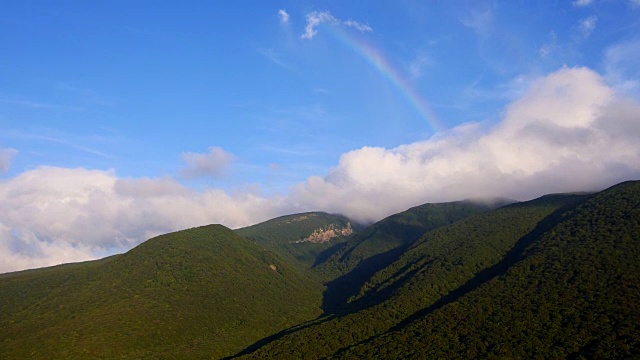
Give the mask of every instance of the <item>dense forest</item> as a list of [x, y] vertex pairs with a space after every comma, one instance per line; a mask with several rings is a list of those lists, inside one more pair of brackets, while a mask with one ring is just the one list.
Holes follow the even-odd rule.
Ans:
[[[499, 201], [490, 204], [470, 201], [421, 205], [364, 227], [342, 216], [323, 213], [307, 213], [283, 217], [235, 231], [216, 225], [191, 229], [153, 238], [126, 253], [95, 261], [0, 275], [0, 357], [4, 359], [51, 358], [331, 358], [625, 358], [640, 356], [640, 206], [640, 182], [626, 182], [595, 194], [555, 194], [524, 202]], [[309, 235], [320, 232], [330, 233], [319, 241]]]

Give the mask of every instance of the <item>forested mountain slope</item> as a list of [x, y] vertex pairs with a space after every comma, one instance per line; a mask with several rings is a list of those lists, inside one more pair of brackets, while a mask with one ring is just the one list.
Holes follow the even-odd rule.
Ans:
[[504, 206], [465, 201], [441, 204], [425, 204], [392, 216], [363, 229], [342, 216], [317, 212], [285, 216], [235, 231], [215, 224], [155, 237], [124, 254], [93, 261], [0, 275], [0, 359], [101, 358], [219, 358], [233, 356], [251, 358], [536, 358], [630, 358], [640, 356], [640, 196], [640, 182], [627, 182], [595, 194], [558, 194]]
[[127, 253], [95, 261], [6, 274], [0, 276], [0, 359], [110, 358], [219, 358], [236, 352], [263, 337], [319, 315], [322, 286], [309, 278], [281, 257], [219, 225], [211, 225], [164, 235], [148, 240]]
[[250, 354], [248, 358], [328, 357], [347, 358], [630, 358], [640, 356], [640, 257], [640, 182], [627, 182], [593, 195], [569, 195], [547, 196], [530, 202], [511, 205], [488, 213], [478, 215], [426, 233], [394, 263], [374, 275], [351, 301], [360, 302], [358, 311], [318, 320], [297, 331], [285, 334]]
[[382, 336], [370, 339], [340, 354], [344, 358], [441, 358], [445, 357], [540, 358], [574, 358], [579, 359], [632, 358], [640, 356], [640, 236], [640, 182], [631, 182], [622, 184], [597, 195], [578, 207], [561, 215], [557, 224], [535, 238], [531, 245], [514, 255], [518, 261], [512, 266], [500, 272], [489, 281], [457, 298], [452, 298], [442, 308], [425, 311], [413, 320]]
[[458, 290], [475, 282], [482, 282], [503, 265], [505, 260], [552, 226], [555, 216], [585, 199], [587, 195], [551, 195], [527, 202], [515, 204], [469, 217], [449, 225], [440, 227], [426, 233], [418, 239], [395, 261], [372, 276], [345, 305], [349, 311], [315, 321], [297, 331], [288, 333], [265, 345], [248, 357], [263, 358], [300, 356], [306, 358], [332, 357], [351, 347], [385, 333], [403, 324], [416, 314], [435, 305]]

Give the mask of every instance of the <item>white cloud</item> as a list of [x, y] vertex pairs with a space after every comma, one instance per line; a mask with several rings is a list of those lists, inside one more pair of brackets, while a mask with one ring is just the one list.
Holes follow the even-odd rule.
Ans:
[[595, 29], [598, 20], [596, 16], [590, 16], [588, 17], [580, 20], [578, 26], [578, 31], [580, 36], [584, 39], [588, 38]]
[[307, 14], [307, 24], [305, 28], [305, 33], [300, 37], [303, 39], [312, 39], [318, 32], [314, 29], [318, 26], [323, 22], [338, 23], [339, 21], [333, 16], [328, 12], [317, 12], [315, 11]]
[[279, 14], [281, 24], [288, 24], [290, 19], [290, 17], [288, 13], [285, 10], [281, 9], [278, 12], [278, 16]]
[[430, 57], [423, 53], [420, 53], [414, 58], [408, 66], [408, 70], [412, 77], [416, 79], [423, 77], [425, 68], [433, 64], [433, 62]]
[[220, 223], [230, 227], [244, 226], [282, 214], [285, 210], [279, 209], [282, 200], [276, 197], [267, 198], [250, 192], [232, 195], [216, 189], [199, 192], [186, 187], [171, 179], [151, 179], [147, 178], [129, 179], [118, 178], [113, 171], [42, 167], [26, 172], [7, 181], [0, 182], [0, 272], [50, 265], [66, 262], [88, 260], [115, 250], [123, 251], [153, 236], [176, 230], [213, 223]]
[[630, 96], [640, 96], [640, 74], [638, 71], [638, 65], [640, 62], [640, 39], [636, 39], [613, 45], [605, 50], [604, 65], [606, 79], [619, 91]]
[[460, 19], [463, 25], [474, 30], [477, 34], [482, 36], [486, 36], [490, 35], [493, 29], [494, 17], [493, 11], [490, 9], [482, 11], [473, 11], [469, 12], [466, 16]]
[[[596, 73], [586, 68], [565, 68], [534, 81], [527, 92], [505, 109], [503, 119], [493, 127], [475, 123], [464, 125], [426, 140], [393, 148], [366, 147], [343, 154], [338, 165], [323, 177], [316, 176], [297, 186], [286, 196], [266, 196], [250, 191], [231, 194], [215, 189], [196, 191], [180, 184], [174, 179], [118, 178], [114, 171], [41, 167], [0, 182], [0, 272], [89, 259], [117, 250], [125, 250], [155, 235], [175, 230], [212, 223], [219, 223], [231, 227], [248, 225], [283, 214], [312, 210], [321, 210], [342, 213], [361, 221], [372, 221], [421, 203], [458, 200], [466, 198], [503, 196], [524, 200], [552, 192], [594, 190], [625, 180], [640, 179], [640, 104], [631, 98], [622, 97]], [[209, 154], [193, 154], [204, 163], [220, 164], [214, 147]], [[199, 161], [193, 160], [194, 167], [200, 168]]]
[[548, 42], [543, 45], [539, 50], [539, 53], [541, 57], [546, 58], [548, 57], [552, 54], [559, 49], [559, 47], [557, 43], [557, 36], [555, 32], [551, 31], [549, 34], [549, 38]]
[[183, 159], [188, 165], [183, 169], [182, 174], [185, 178], [208, 177], [214, 177], [220, 175], [234, 159], [234, 155], [225, 151], [219, 147], [211, 147], [209, 153], [204, 154], [188, 152], [182, 154]]
[[373, 30], [369, 25], [360, 23], [356, 21], [352, 20], [347, 20], [342, 22], [343, 25], [354, 28], [362, 32], [372, 32]]
[[333, 16], [330, 12], [326, 11], [320, 12], [314, 11], [306, 15], [307, 22], [305, 29], [305, 33], [301, 35], [301, 39], [311, 39], [317, 35], [316, 27], [323, 23], [328, 23], [336, 25], [342, 25], [354, 28], [362, 32], [370, 32], [374, 30], [371, 27], [353, 20], [349, 20], [343, 21]]
[[571, 3], [575, 6], [580, 7], [588, 6], [594, 2], [594, 0], [576, 0]]
[[11, 162], [12, 162], [14, 156], [18, 153], [17, 150], [10, 148], [3, 148], [5, 149], [0, 149], [0, 174], [7, 172], [11, 166]]
[[627, 179], [640, 177], [640, 104], [617, 98], [613, 90], [605, 84], [599, 75], [585, 68], [564, 69], [534, 82], [527, 94], [507, 107], [503, 120], [496, 126], [488, 129], [476, 124], [468, 124], [428, 140], [391, 149], [367, 147], [344, 154], [336, 168], [326, 177], [312, 177], [295, 191], [294, 197], [306, 207], [345, 213], [360, 220], [371, 221], [421, 203], [439, 201], [448, 201], [472, 197], [502, 196], [525, 199], [556, 191], [594, 190]]

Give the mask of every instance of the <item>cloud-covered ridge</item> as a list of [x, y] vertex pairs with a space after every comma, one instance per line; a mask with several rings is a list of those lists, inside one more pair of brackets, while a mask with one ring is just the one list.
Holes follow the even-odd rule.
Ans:
[[[423, 141], [392, 148], [365, 147], [343, 154], [337, 166], [324, 176], [313, 176], [283, 196], [268, 196], [250, 192], [229, 193], [216, 189], [197, 191], [183, 185], [171, 178], [119, 178], [114, 171], [40, 167], [0, 182], [0, 272], [91, 259], [116, 250], [123, 251], [154, 235], [205, 224], [218, 223], [231, 227], [245, 226], [283, 214], [312, 210], [342, 213], [359, 221], [372, 221], [421, 203], [499, 196], [523, 200], [554, 192], [598, 190], [621, 181], [640, 178], [640, 105], [637, 100], [622, 95], [606, 84], [600, 75], [586, 68], [565, 68], [534, 81], [528, 92], [505, 109], [503, 118], [495, 124], [469, 123]], [[209, 153], [184, 156], [192, 175], [214, 175], [227, 165], [230, 155], [220, 148], [212, 148]]]
[[601, 189], [616, 182], [640, 177], [640, 106], [636, 101], [618, 97], [599, 75], [585, 68], [561, 70], [535, 82], [526, 95], [509, 106], [501, 122], [492, 127], [475, 124], [464, 125], [428, 140], [389, 149], [377, 147], [367, 147], [344, 154], [337, 167], [324, 177], [313, 177], [295, 191], [294, 198], [310, 207], [343, 213], [362, 221], [373, 221], [411, 206], [427, 202], [451, 201], [465, 198], [502, 196], [520, 199], [526, 199], [553, 192]]
[[181, 229], [213, 223], [221, 223], [231, 227], [244, 226], [273, 217], [282, 212], [278, 205], [278, 198], [266, 198], [250, 193], [230, 195], [221, 190], [211, 189], [201, 192], [190, 189], [169, 178], [152, 179], [148, 178], [118, 178], [114, 171], [106, 171], [49, 167], [38, 167], [0, 184], [0, 272], [51, 265], [65, 262], [88, 260], [114, 251], [122, 252], [153, 236]]

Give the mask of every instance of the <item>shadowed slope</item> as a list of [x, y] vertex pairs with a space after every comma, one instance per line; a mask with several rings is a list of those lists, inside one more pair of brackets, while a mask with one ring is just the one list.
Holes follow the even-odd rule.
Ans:
[[347, 301], [352, 297], [358, 294], [361, 288], [374, 274], [395, 261], [419, 238], [426, 232], [455, 222], [473, 215], [489, 211], [503, 205], [504, 201], [484, 204], [470, 201], [461, 201], [448, 203], [426, 204], [412, 208], [384, 219], [372, 225], [355, 235], [346, 242], [335, 247], [334, 253], [325, 260], [315, 266], [313, 271], [328, 281], [323, 304], [323, 308], [326, 314], [353, 310]]
[[547, 217], [563, 208], [583, 200], [585, 196], [558, 195], [545, 197], [528, 202], [511, 205], [496, 210], [475, 215], [428, 232], [412, 243], [396, 260], [373, 275], [360, 287], [351, 301], [355, 310], [337, 317], [329, 317], [265, 345], [248, 357], [253, 358], [287, 358], [291, 357], [318, 358], [335, 356], [355, 345], [368, 341], [398, 326], [421, 310], [431, 307], [444, 297], [460, 288], [484, 271], [499, 264], [520, 243], [530, 241], [529, 233], [541, 231], [549, 225], [541, 222]]
[[343, 358], [446, 358], [457, 357], [480, 358], [636, 358], [640, 353], [640, 278], [640, 182], [628, 182], [599, 193], [580, 206], [565, 213], [557, 220], [557, 224], [538, 236], [527, 248], [520, 251], [515, 264], [483, 284], [446, 303], [440, 308], [420, 314], [391, 332], [368, 340], [340, 354]]

